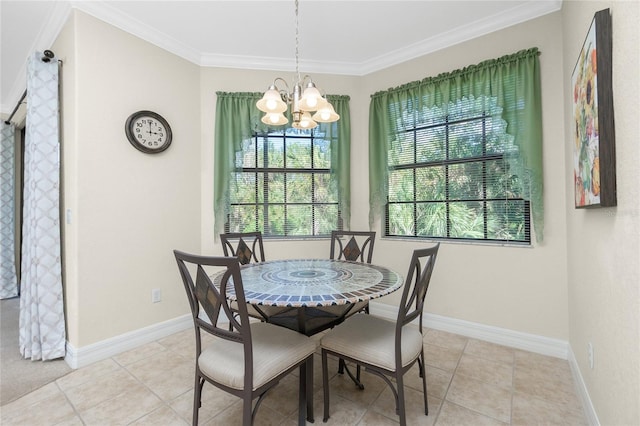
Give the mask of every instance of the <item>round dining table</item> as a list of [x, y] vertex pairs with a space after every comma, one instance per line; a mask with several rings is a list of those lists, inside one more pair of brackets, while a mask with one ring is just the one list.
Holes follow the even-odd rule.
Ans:
[[[390, 269], [379, 265], [331, 259], [287, 259], [248, 264], [241, 267], [245, 301], [261, 314], [265, 321], [289, 328], [310, 336], [339, 324], [351, 314], [357, 312], [370, 300], [392, 293], [401, 287], [403, 283], [402, 276]], [[237, 300], [232, 287], [227, 295], [230, 300]]]

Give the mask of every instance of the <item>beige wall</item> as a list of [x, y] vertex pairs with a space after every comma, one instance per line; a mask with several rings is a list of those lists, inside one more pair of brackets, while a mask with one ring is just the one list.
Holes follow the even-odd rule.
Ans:
[[[56, 54], [63, 60], [64, 114], [63, 142], [65, 175], [64, 207], [71, 210], [72, 221], [65, 226], [66, 305], [70, 344], [78, 348], [186, 314], [189, 310], [172, 252], [174, 248], [197, 251], [200, 245], [200, 104], [199, 67], [80, 12], [75, 12], [63, 31], [55, 47]], [[133, 148], [125, 137], [124, 124], [130, 113], [145, 109], [155, 111], [167, 119], [173, 130], [173, 143], [167, 151], [155, 155], [144, 154]], [[151, 304], [151, 291], [154, 287], [161, 290], [163, 302]]]
[[[640, 83], [640, 31], [638, 26], [640, 3], [633, 1], [577, 2], [565, 0], [562, 10], [564, 35], [563, 49], [564, 113], [566, 123], [572, 122], [571, 77], [579, 52], [595, 12], [607, 8], [611, 8], [613, 41], [613, 89], [614, 95], [617, 192], [618, 207], [587, 210], [573, 208], [571, 127], [565, 128], [565, 186], [568, 194], [566, 208], [568, 244], [568, 278], [570, 333], [569, 340], [592, 402], [602, 425], [640, 425], [640, 197], [638, 171], [640, 152], [638, 148]], [[594, 346], [594, 368], [590, 370], [586, 349], [589, 341]]]

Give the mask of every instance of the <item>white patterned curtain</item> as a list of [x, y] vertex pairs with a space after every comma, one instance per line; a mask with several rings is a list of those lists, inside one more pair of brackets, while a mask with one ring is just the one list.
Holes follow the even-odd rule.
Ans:
[[20, 349], [23, 357], [35, 360], [50, 360], [65, 356], [65, 327], [61, 265], [60, 222], [59, 200], [60, 166], [58, 76], [58, 60], [46, 63], [41, 61], [42, 53], [36, 52], [29, 58], [27, 70], [27, 105], [24, 171], [23, 238], [22, 249], [20, 314]]
[[0, 270], [0, 299], [10, 298], [18, 295], [18, 289], [15, 262], [15, 154], [14, 148], [15, 142], [15, 125], [7, 124], [2, 122], [0, 149]]

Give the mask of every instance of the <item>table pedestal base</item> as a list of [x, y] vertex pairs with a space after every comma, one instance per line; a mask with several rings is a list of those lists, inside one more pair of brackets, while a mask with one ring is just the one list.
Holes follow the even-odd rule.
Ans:
[[[331, 328], [341, 323], [347, 318], [363, 309], [366, 305], [366, 301], [361, 303], [314, 307], [282, 307], [278, 309], [274, 307], [268, 307], [270, 312], [265, 315], [265, 320], [270, 323], [284, 327], [301, 333], [310, 336]], [[257, 305], [255, 310], [260, 310], [264, 307]]]

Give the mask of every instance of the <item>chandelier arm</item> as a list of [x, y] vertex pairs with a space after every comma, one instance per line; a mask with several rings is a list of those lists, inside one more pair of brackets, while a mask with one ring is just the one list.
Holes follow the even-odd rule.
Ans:
[[[287, 81], [280, 77], [276, 77], [273, 82], [273, 85], [280, 94], [285, 102], [290, 103], [290, 89], [288, 84]], [[279, 81], [283, 83], [285, 88], [282, 88], [277, 85], [278, 80]]]

